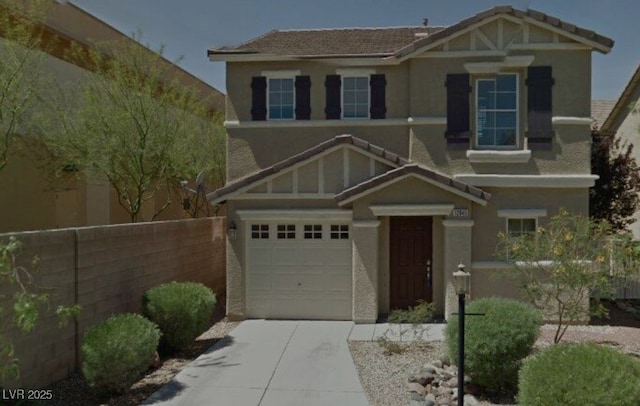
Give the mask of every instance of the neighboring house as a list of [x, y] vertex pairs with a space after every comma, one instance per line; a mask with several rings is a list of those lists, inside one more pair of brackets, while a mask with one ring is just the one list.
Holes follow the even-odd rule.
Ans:
[[[619, 99], [610, 102], [604, 101], [594, 101], [592, 109], [593, 116], [596, 121], [595, 131], [602, 135], [615, 136], [619, 137], [622, 141], [633, 145], [633, 157], [640, 163], [640, 110], [640, 69], [640, 64], [632, 76], [622, 93]], [[637, 220], [629, 226], [635, 238], [640, 240], [640, 210], [635, 213], [634, 218]], [[609, 107], [607, 114], [602, 114], [602, 118], [598, 119], [597, 114], [599, 110], [598, 107], [602, 108], [605, 106]], [[607, 112], [604, 109], [602, 113]]]
[[449, 316], [457, 307], [450, 276], [462, 262], [471, 273], [471, 297], [519, 295], [511, 280], [497, 278], [494, 254], [499, 232], [528, 233], [563, 207], [575, 213], [588, 213], [588, 191], [595, 178], [590, 172], [591, 52], [609, 53], [613, 40], [537, 11], [495, 7], [448, 27], [362, 28], [272, 31], [236, 47], [209, 49], [210, 60], [227, 62], [227, 185], [208, 195], [211, 203], [227, 203], [229, 231], [227, 251], [227, 313], [234, 318], [346, 319], [368, 324], [394, 308], [406, 308], [422, 298], [434, 303], [437, 313]]
[[[25, 154], [16, 154], [9, 160], [9, 164], [0, 173], [0, 232], [122, 223], [130, 222], [128, 215], [118, 204], [116, 194], [105, 181], [82, 176], [77, 179], [72, 175], [64, 182], [45, 176]], [[43, 75], [53, 76], [58, 83], [78, 82], [89, 73], [88, 66], [80, 66], [71, 62], [66, 53], [73, 44], [86, 47], [94, 42], [125, 40], [133, 41], [127, 36], [69, 2], [52, 1], [52, 6], [42, 27], [44, 38], [43, 44], [57, 46], [48, 48], [43, 67]], [[212, 100], [212, 108], [219, 111], [224, 110], [224, 95], [171, 62], [165, 61], [170, 67], [170, 72], [187, 86], [197, 89], [203, 97]], [[176, 196], [175, 204], [161, 215], [159, 219], [173, 219], [184, 218], [180, 196]], [[161, 207], [164, 202], [159, 196], [157, 201], [150, 200], [143, 209], [144, 213], [154, 214], [155, 206]], [[0, 46], [5, 41], [0, 32]], [[0, 12], [6, 11], [0, 3]]]

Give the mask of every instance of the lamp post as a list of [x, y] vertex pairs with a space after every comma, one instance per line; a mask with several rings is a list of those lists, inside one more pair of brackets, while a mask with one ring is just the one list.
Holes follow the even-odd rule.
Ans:
[[458, 387], [457, 402], [458, 406], [463, 406], [464, 402], [464, 343], [465, 309], [465, 299], [470, 290], [470, 274], [465, 271], [465, 265], [459, 263], [457, 271], [453, 273], [453, 281], [455, 290], [458, 297]]

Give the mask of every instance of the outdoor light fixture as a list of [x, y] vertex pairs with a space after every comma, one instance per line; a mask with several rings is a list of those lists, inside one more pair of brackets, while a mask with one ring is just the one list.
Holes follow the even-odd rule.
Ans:
[[453, 273], [453, 277], [454, 287], [457, 295], [465, 295], [469, 293], [470, 289], [470, 274], [467, 272], [465, 272], [465, 265], [459, 263], [458, 267], [458, 271]]
[[237, 231], [235, 223], [232, 221], [231, 221], [228, 227], [228, 239], [233, 241], [234, 240], [236, 239], [237, 235]]
[[464, 347], [465, 313], [465, 299], [470, 290], [470, 274], [465, 271], [465, 265], [459, 263], [457, 271], [453, 273], [453, 281], [455, 290], [458, 297], [458, 375], [457, 402], [458, 406], [464, 406]]

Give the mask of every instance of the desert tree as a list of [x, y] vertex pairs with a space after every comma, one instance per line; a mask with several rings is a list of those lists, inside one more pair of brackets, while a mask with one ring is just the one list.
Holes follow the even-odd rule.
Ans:
[[[57, 161], [76, 171], [106, 179], [116, 192], [118, 203], [128, 212], [131, 222], [152, 221], [173, 202], [182, 180], [195, 178], [196, 174], [203, 171], [218, 183], [224, 175], [224, 131], [218, 117], [208, 100], [203, 100], [197, 89], [187, 86], [180, 79], [181, 72], [162, 56], [162, 49], [152, 50], [135, 41], [124, 40], [105, 43], [97, 43], [90, 47], [74, 47], [70, 58], [90, 70], [79, 83], [72, 83], [58, 92], [62, 99], [54, 97], [51, 109], [54, 119], [45, 131], [48, 147]], [[152, 200], [157, 201], [160, 195], [164, 201], [146, 218], [142, 215], [145, 202]]]
[[[534, 232], [517, 236], [501, 233], [496, 255], [508, 264], [509, 273], [522, 288], [525, 297], [533, 303], [542, 313], [544, 318], [556, 324], [555, 342], [560, 342], [569, 325], [588, 320], [592, 314], [606, 315], [605, 308], [596, 300], [610, 298], [613, 291], [613, 276], [623, 276], [633, 272], [637, 269], [638, 249], [628, 234], [615, 233], [606, 221], [597, 221], [581, 215], [573, 215], [562, 209], [543, 226], [538, 227]], [[591, 298], [597, 299], [591, 303]]]

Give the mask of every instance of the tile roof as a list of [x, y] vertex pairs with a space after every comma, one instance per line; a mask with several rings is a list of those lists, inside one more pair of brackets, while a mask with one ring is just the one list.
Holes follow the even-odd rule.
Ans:
[[361, 57], [365, 56], [386, 57], [402, 57], [482, 21], [500, 14], [510, 15], [519, 18], [528, 18], [584, 39], [600, 46], [603, 53], [613, 46], [613, 40], [609, 38], [538, 11], [529, 9], [524, 11], [508, 6], [499, 6], [479, 13], [448, 27], [433, 27], [423, 26], [380, 28], [356, 28], [293, 30], [274, 30], [235, 47], [219, 47], [208, 50], [208, 55], [258, 54], [300, 58], [337, 57]]
[[456, 180], [446, 175], [437, 172], [415, 163], [411, 163], [388, 171], [382, 174], [364, 181], [335, 195], [335, 200], [343, 204], [353, 200], [360, 195], [376, 189], [377, 187], [411, 174], [430, 179], [436, 183], [456, 190], [462, 194], [469, 195], [474, 198], [483, 202], [487, 202], [490, 198], [491, 194], [481, 189]]
[[591, 106], [592, 130], [599, 131], [602, 126], [613, 109], [617, 101], [614, 99], [599, 99], [591, 101]]
[[417, 26], [415, 27], [372, 28], [352, 28], [308, 30], [275, 30], [256, 38], [236, 47], [228, 48], [224, 47], [208, 51], [212, 53], [254, 53], [274, 55], [303, 57], [326, 56], [391, 56], [399, 49], [416, 40], [416, 34], [427, 35], [445, 28], [443, 27], [433, 27]]

